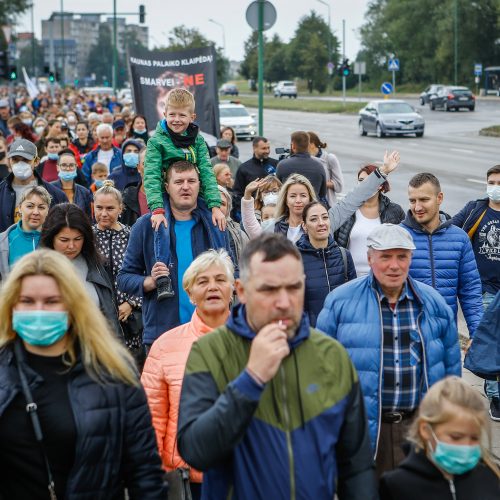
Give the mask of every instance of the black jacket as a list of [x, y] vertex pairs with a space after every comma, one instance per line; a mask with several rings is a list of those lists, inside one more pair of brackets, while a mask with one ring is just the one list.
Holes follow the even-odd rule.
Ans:
[[[89, 376], [79, 359], [70, 372], [68, 391], [77, 430], [75, 461], [68, 477], [65, 500], [111, 500], [124, 498], [123, 489], [127, 487], [130, 499], [143, 500], [158, 500], [167, 498], [162, 479], [162, 471], [155, 438], [145, 394], [141, 386], [130, 386], [120, 382], [99, 383]], [[13, 345], [9, 344], [0, 351], [0, 415], [2, 415], [15, 396], [22, 391], [13, 351]], [[42, 382], [42, 378], [23, 361], [23, 365], [30, 389], [34, 388]], [[33, 438], [33, 453], [37, 450], [36, 443]]]
[[[400, 224], [405, 218], [405, 213], [401, 206], [393, 202], [386, 196], [380, 193], [379, 197], [379, 215], [382, 223]], [[356, 221], [356, 214], [354, 213], [335, 233], [335, 239], [340, 246], [347, 248], [349, 244], [350, 235], [353, 227]]]
[[[89, 219], [92, 217], [91, 206], [93, 198], [90, 190], [83, 186], [74, 182], [73, 188], [74, 190], [74, 196], [73, 203], [78, 206], [88, 215]], [[51, 184], [63, 191], [61, 179], [53, 182]]]
[[[14, 223], [16, 198], [16, 194], [12, 186], [14, 176], [11, 172], [4, 180], [0, 182], [0, 232], [3, 232]], [[51, 203], [51, 207], [60, 203], [69, 202], [64, 192], [50, 183], [43, 180], [35, 170], [34, 175], [38, 185], [43, 187], [48, 191], [52, 198]]]
[[313, 157], [308, 153], [296, 153], [285, 159], [280, 161], [276, 172], [277, 177], [281, 182], [285, 182], [288, 177], [293, 174], [300, 174], [307, 178], [311, 183], [315, 191], [318, 198], [322, 199], [326, 197], [326, 175], [323, 165], [318, 159]]
[[130, 227], [133, 225], [140, 216], [140, 207], [138, 197], [138, 193], [142, 183], [141, 181], [137, 186], [132, 185], [125, 188], [123, 195], [123, 202], [124, 208], [122, 213], [120, 217], [120, 221], [124, 224]]
[[306, 277], [305, 292], [304, 310], [309, 316], [310, 323], [312, 327], [316, 326], [317, 317], [322, 310], [325, 299], [329, 292], [348, 281], [356, 278], [356, 273], [353, 261], [349, 251], [346, 250], [347, 269], [345, 269], [342, 254], [340, 249], [331, 236], [329, 238], [328, 245], [325, 249], [313, 247], [307, 234], [304, 234], [296, 244], [302, 256], [304, 268], [304, 273]]
[[467, 203], [463, 209], [451, 219], [453, 224], [463, 229], [467, 234], [471, 230], [478, 220], [484, 213], [488, 209], [489, 205], [489, 198], [484, 198], [482, 199], [474, 200]]
[[394, 470], [383, 475], [380, 482], [380, 500], [423, 500], [446, 499], [453, 500], [452, 489], [456, 490], [456, 500], [498, 500], [500, 496], [500, 482], [492, 470], [482, 462], [471, 471], [461, 475], [454, 476], [453, 482], [449, 482], [426, 456], [423, 451], [417, 452], [412, 450], [407, 458]]

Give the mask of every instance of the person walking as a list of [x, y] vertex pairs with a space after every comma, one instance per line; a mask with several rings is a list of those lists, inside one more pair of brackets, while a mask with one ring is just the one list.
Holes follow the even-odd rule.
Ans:
[[234, 268], [230, 258], [226, 252], [210, 250], [199, 255], [191, 264], [186, 271], [183, 278], [183, 286], [190, 299], [196, 307], [190, 322], [177, 327], [161, 335], [153, 344], [147, 358], [141, 378], [142, 383], [146, 392], [157, 439], [158, 448], [165, 470], [173, 471], [179, 468], [189, 469], [189, 477], [191, 493], [194, 500], [201, 498], [201, 488], [202, 474], [187, 464], [180, 455], [177, 444], [177, 430], [180, 395], [187, 359], [193, 343], [211, 331], [223, 325], [228, 319], [234, 288]]
[[164, 500], [166, 492], [146, 399], [131, 358], [126, 349], [111, 332], [107, 322], [85, 289], [74, 268], [68, 260], [56, 252], [45, 249], [24, 256], [9, 275], [0, 292], [0, 376], [3, 386], [0, 396], [0, 465], [2, 472], [0, 495], [7, 499], [30, 499], [65, 498], [71, 500], [104, 500], [126, 496], [132, 500]]

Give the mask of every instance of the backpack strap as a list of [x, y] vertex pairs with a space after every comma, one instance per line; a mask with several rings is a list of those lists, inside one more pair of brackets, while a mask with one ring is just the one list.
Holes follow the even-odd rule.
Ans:
[[348, 266], [347, 259], [347, 255], [345, 247], [339, 246], [343, 262], [344, 278], [344, 282], [347, 282], [348, 280], [348, 272], [347, 268]]
[[483, 218], [487, 211], [487, 209], [485, 209], [479, 217], [475, 223], [472, 227], [467, 233], [470, 239], [471, 241], [482, 219]]

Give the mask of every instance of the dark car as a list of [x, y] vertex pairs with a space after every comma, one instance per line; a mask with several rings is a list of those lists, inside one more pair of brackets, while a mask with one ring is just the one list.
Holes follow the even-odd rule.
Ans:
[[431, 97], [430, 102], [430, 106], [431, 110], [442, 109], [445, 111], [458, 110], [461, 108], [466, 108], [471, 111], [475, 111], [475, 97], [470, 89], [466, 87], [450, 86], [446, 86], [439, 90], [436, 95]]
[[424, 105], [430, 102], [430, 99], [432, 96], [437, 94], [438, 90], [439, 90], [445, 85], [439, 84], [431, 84], [421, 93], [419, 98], [421, 106], [422, 105]]
[[224, 84], [220, 87], [219, 92], [222, 95], [233, 95], [237, 96], [239, 95], [239, 91], [236, 85], [234, 84], [227, 83], [225, 84]]
[[376, 100], [368, 103], [359, 113], [359, 121], [358, 123], [360, 135], [365, 136], [370, 132], [374, 132], [379, 138], [389, 135], [403, 135], [414, 134], [418, 137], [423, 137], [425, 124], [423, 117], [411, 106], [406, 102], [402, 100]]

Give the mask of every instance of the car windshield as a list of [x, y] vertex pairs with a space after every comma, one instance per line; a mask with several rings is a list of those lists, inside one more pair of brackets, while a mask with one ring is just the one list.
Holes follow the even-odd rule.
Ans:
[[413, 108], [407, 103], [382, 103], [378, 106], [380, 114], [412, 113], [414, 112]]
[[220, 110], [220, 117], [222, 118], [235, 117], [245, 117], [249, 116], [249, 115], [248, 111], [244, 108], [234, 107], [235, 108], [225, 107], [221, 107]]
[[450, 92], [456, 95], [470, 95], [471, 93], [472, 92], [468, 89], [451, 89], [451, 91]]

